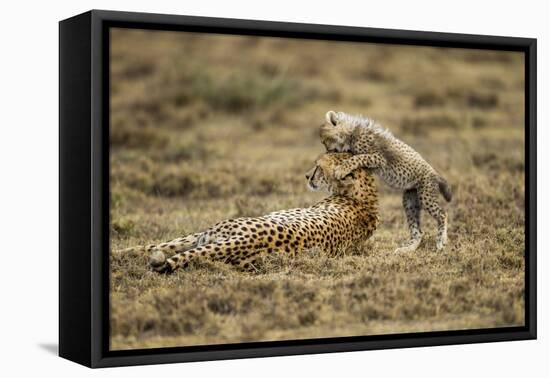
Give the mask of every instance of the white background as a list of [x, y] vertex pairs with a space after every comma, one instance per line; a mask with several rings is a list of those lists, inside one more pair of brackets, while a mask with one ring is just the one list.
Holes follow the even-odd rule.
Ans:
[[[550, 374], [548, 359], [550, 355], [549, 328], [544, 318], [548, 316], [548, 300], [542, 300], [548, 289], [548, 259], [545, 255], [548, 246], [546, 216], [550, 210], [549, 201], [543, 196], [550, 191], [548, 178], [544, 173], [545, 163], [550, 162], [550, 153], [545, 146], [550, 140], [547, 127], [548, 79], [550, 36], [548, 13], [543, 1], [472, 1], [468, 0], [442, 1], [324, 1], [300, 2], [296, 0], [248, 1], [241, 0], [131, 1], [98, 1], [48, 2], [11, 1], [3, 3], [0, 27], [0, 92], [2, 96], [0, 106], [0, 214], [1, 260], [4, 265], [1, 271], [0, 344], [0, 374], [5, 377], [42, 375], [71, 376], [163, 376], [174, 375], [192, 377], [221, 376], [262, 377], [297, 376], [336, 376], [340, 375], [449, 377], [484, 376], [502, 377], [541, 376]], [[539, 270], [539, 341], [531, 341], [332, 354], [94, 370], [84, 368], [56, 356], [57, 341], [58, 153], [58, 21], [93, 8], [284, 21], [420, 30], [534, 37], [538, 38], [538, 118]]]

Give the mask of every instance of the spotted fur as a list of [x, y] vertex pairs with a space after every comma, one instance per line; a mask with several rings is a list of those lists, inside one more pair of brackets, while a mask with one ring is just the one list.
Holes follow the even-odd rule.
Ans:
[[404, 190], [403, 197], [403, 205], [411, 236], [409, 241], [396, 252], [406, 252], [416, 250], [422, 239], [422, 232], [420, 226], [420, 210], [425, 209], [437, 221], [438, 229], [436, 246], [438, 250], [443, 249], [447, 242], [447, 213], [438, 203], [439, 191], [447, 201], [451, 200], [452, 194], [446, 180], [411, 147], [395, 137], [386, 129], [370, 118], [339, 112], [329, 111], [326, 115], [326, 122], [321, 126], [320, 133], [321, 140], [328, 151], [345, 151], [354, 155], [335, 168], [334, 175], [336, 179], [343, 177], [359, 167], [370, 168], [391, 187]]
[[247, 217], [224, 220], [203, 231], [157, 245], [138, 247], [150, 254], [150, 267], [157, 272], [172, 272], [179, 268], [184, 268], [193, 260], [203, 258], [218, 260], [242, 267], [246, 270], [254, 269], [253, 263], [261, 254], [284, 253], [295, 255], [305, 250], [317, 247], [329, 254], [334, 254], [370, 237], [378, 225], [378, 196], [373, 176], [365, 169], [359, 169], [340, 179], [335, 179], [333, 175], [334, 169], [352, 155], [345, 153], [329, 153], [319, 156], [314, 167], [306, 175], [310, 190], [329, 192], [329, 196], [311, 207], [277, 211], [258, 217]]

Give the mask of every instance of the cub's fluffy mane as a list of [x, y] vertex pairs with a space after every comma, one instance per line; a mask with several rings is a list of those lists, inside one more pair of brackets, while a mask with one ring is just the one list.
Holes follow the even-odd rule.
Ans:
[[395, 153], [392, 146], [395, 143], [396, 139], [390, 131], [382, 126], [372, 118], [360, 115], [355, 115], [342, 112], [337, 112], [336, 117], [338, 123], [346, 126], [346, 129], [350, 131], [349, 137], [351, 138], [350, 143], [353, 143], [353, 139], [360, 139], [367, 134], [374, 136], [374, 145], [371, 146], [371, 153], [377, 150], [383, 154], [387, 161], [393, 161], [396, 157]]
[[355, 115], [342, 112], [338, 112], [337, 115], [338, 121], [344, 123], [353, 127], [354, 128], [360, 128], [368, 131], [378, 136], [382, 137], [386, 139], [392, 139], [393, 135], [390, 131], [382, 126], [375, 120], [369, 117], [361, 115]]

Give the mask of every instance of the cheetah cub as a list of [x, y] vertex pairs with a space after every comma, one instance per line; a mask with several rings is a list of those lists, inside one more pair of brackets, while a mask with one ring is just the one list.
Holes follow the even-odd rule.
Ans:
[[411, 147], [395, 137], [387, 130], [370, 118], [339, 112], [330, 111], [325, 114], [326, 122], [321, 126], [320, 133], [321, 140], [328, 151], [351, 152], [353, 156], [335, 168], [334, 174], [336, 179], [344, 177], [359, 167], [369, 168], [391, 187], [404, 190], [402, 201], [411, 236], [409, 241], [394, 252], [411, 252], [417, 250], [422, 238], [422, 233], [420, 225], [420, 211], [423, 207], [436, 220], [438, 228], [436, 246], [439, 251], [445, 247], [447, 240], [447, 213], [437, 202], [439, 191], [447, 202], [451, 202], [452, 194], [450, 188], [445, 179], [432, 167]]

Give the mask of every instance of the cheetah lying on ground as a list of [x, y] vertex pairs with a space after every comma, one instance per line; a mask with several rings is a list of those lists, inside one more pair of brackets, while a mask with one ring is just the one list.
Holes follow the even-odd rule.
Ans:
[[[306, 175], [309, 188], [316, 191], [327, 191], [331, 195], [312, 207], [278, 211], [263, 216], [252, 218], [240, 218], [221, 221], [203, 232], [196, 233], [158, 245], [132, 248], [128, 250], [142, 249], [150, 255], [150, 265], [154, 271], [168, 273], [187, 266], [193, 259], [206, 258], [220, 260], [249, 270], [255, 267], [251, 264], [263, 253], [285, 252], [293, 255], [302, 251], [316, 247], [329, 254], [345, 249], [370, 237], [378, 226], [378, 197], [374, 177], [365, 169], [359, 169], [338, 180], [333, 177], [334, 168], [351, 155], [347, 153], [326, 153], [318, 158], [315, 166]], [[166, 254], [173, 255], [167, 259]]]
[[328, 111], [326, 115], [326, 122], [321, 127], [320, 134], [321, 140], [328, 151], [352, 152], [353, 156], [335, 168], [335, 178], [342, 178], [359, 167], [371, 168], [377, 174], [391, 187], [404, 190], [403, 203], [411, 237], [405, 246], [398, 248], [395, 252], [410, 252], [416, 250], [422, 240], [422, 234], [420, 226], [420, 211], [423, 207], [437, 221], [438, 229], [436, 246], [438, 250], [443, 249], [447, 241], [447, 213], [437, 202], [439, 191], [448, 202], [453, 198], [450, 189], [445, 179], [440, 175], [412, 148], [392, 135], [389, 131], [383, 128], [370, 118], [352, 115], [341, 112]]

